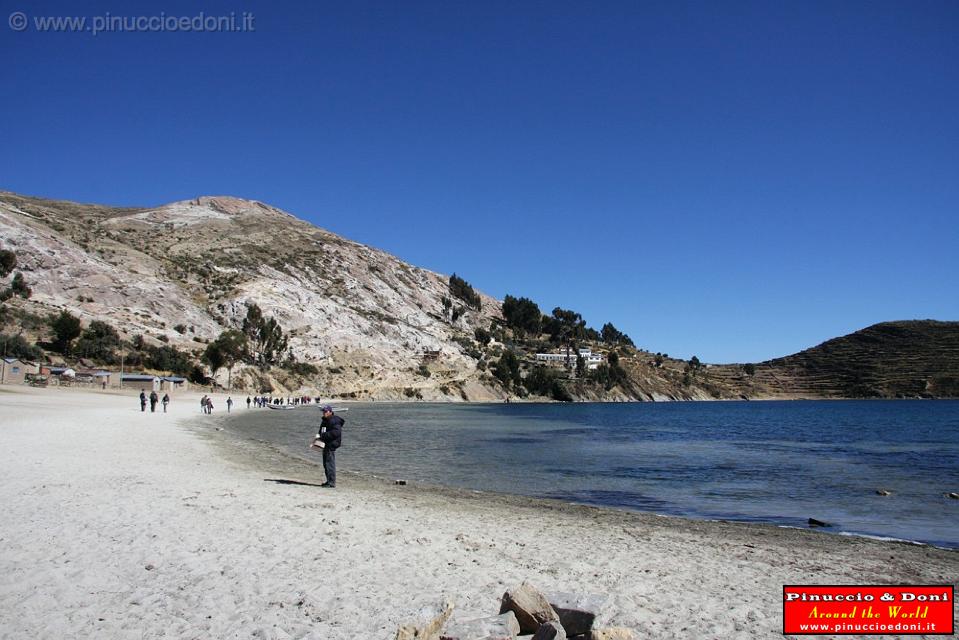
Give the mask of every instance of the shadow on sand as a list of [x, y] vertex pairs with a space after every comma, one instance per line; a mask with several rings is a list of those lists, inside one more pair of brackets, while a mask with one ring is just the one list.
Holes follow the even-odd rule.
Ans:
[[267, 478], [263, 481], [270, 482], [285, 485], [295, 485], [306, 486], [319, 487], [322, 485], [319, 484], [287, 479]]

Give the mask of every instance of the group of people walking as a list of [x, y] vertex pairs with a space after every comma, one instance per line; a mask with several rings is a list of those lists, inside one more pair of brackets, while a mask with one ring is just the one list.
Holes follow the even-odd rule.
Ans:
[[149, 402], [151, 412], [155, 412], [158, 403], [162, 403], [163, 412], [167, 413], [167, 408], [170, 402], [170, 398], [168, 394], [164, 394], [162, 401], [155, 390], [150, 392], [149, 396], [145, 393], [145, 389], [141, 389], [139, 396], [141, 412], [145, 412], [147, 403]]
[[315, 398], [307, 396], [296, 397], [278, 398], [263, 396], [257, 396], [253, 397], [248, 397], [246, 401], [248, 409], [252, 406], [262, 408], [271, 405], [279, 405], [296, 406], [321, 402], [319, 397]]

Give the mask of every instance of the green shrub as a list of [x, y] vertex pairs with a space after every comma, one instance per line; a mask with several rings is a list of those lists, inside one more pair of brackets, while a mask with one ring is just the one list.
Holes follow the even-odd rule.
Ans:
[[290, 365], [288, 370], [295, 375], [306, 377], [315, 376], [319, 374], [319, 370], [316, 366], [309, 363], [301, 362], [295, 362]]

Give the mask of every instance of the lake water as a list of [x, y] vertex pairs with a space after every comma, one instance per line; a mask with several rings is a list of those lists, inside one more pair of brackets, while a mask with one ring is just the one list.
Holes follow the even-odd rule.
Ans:
[[[959, 502], [943, 494], [959, 491], [959, 401], [771, 401], [757, 402], [589, 404], [351, 404], [345, 413], [344, 446], [336, 455], [340, 469], [428, 483], [699, 518], [724, 519], [805, 527], [810, 516], [833, 524], [829, 531], [906, 539], [959, 548]], [[321, 415], [314, 405], [286, 411], [240, 409], [232, 427], [245, 437], [268, 441], [287, 454], [321, 463], [320, 455], [307, 450]], [[877, 488], [893, 492], [888, 498], [876, 494]]]

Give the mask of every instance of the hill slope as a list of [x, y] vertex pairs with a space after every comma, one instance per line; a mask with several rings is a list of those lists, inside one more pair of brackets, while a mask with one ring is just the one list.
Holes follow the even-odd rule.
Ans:
[[[387, 253], [343, 238], [263, 203], [230, 197], [203, 197], [152, 208], [120, 208], [51, 200], [0, 192], [0, 237], [5, 248], [14, 250], [34, 295], [20, 305], [43, 316], [66, 308], [86, 321], [106, 320], [128, 338], [138, 334], [154, 344], [168, 343], [197, 355], [226, 328], [239, 326], [250, 302], [276, 318], [290, 337], [290, 349], [300, 361], [317, 365], [320, 373], [307, 379], [276, 379], [280, 372], [263, 373], [251, 367], [239, 367], [233, 384], [361, 398], [495, 400], [512, 394], [488, 372], [501, 353], [502, 344], [479, 345], [474, 332], [502, 322], [500, 302], [479, 293], [479, 308], [461, 307], [455, 319], [442, 301], [450, 295], [449, 278], [408, 264]], [[563, 382], [572, 397], [581, 400], [644, 400], [877, 397], [959, 397], [959, 323], [926, 320], [881, 323], [790, 356], [757, 364], [751, 375], [743, 364], [691, 367], [685, 362], [623, 347], [617, 349], [626, 377], [610, 387], [585, 380]], [[529, 349], [550, 348], [535, 340], [529, 344], [514, 343], [525, 373], [535, 365]], [[610, 352], [602, 343], [590, 345], [601, 352]]]
[[[473, 399], [499, 397], [494, 385], [482, 382], [474, 359], [456, 341], [472, 336], [475, 326], [487, 326], [499, 313], [499, 302], [481, 294], [481, 309], [468, 311], [453, 323], [447, 317], [441, 299], [449, 295], [448, 277], [406, 264], [392, 255], [329, 233], [280, 210], [258, 202], [228, 197], [204, 197], [154, 208], [113, 208], [0, 193], [0, 229], [5, 247], [14, 250], [34, 293], [30, 305], [45, 311], [68, 309], [85, 320], [106, 319], [127, 335], [142, 334], [149, 340], [162, 340], [186, 349], [199, 349], [226, 327], [238, 325], [249, 301], [257, 303], [267, 315], [274, 315], [291, 336], [290, 347], [300, 360], [323, 365], [314, 386], [329, 394], [353, 393], [360, 397], [405, 397], [407, 388], [428, 394], [444, 385], [449, 391], [434, 396], [457, 395]], [[417, 373], [425, 350], [439, 351], [429, 379]], [[174, 330], [183, 324], [185, 333]]]
[[783, 389], [789, 392], [824, 397], [959, 397], [959, 322], [944, 322], [924, 320], [880, 323], [845, 336], [827, 341], [818, 346], [790, 356], [769, 361], [763, 367], [775, 372]]

